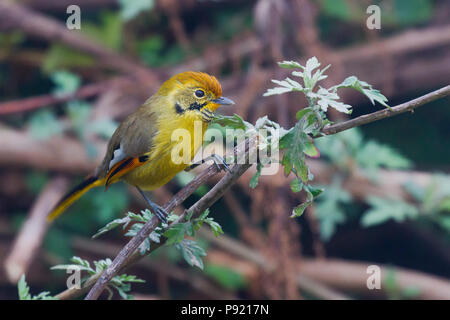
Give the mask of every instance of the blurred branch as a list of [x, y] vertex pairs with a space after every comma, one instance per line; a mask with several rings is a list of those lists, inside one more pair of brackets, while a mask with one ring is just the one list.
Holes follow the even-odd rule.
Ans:
[[[394, 274], [395, 285], [401, 290], [406, 290], [410, 288], [414, 288], [419, 290], [419, 295], [415, 298], [432, 299], [450, 299], [450, 282], [446, 279], [416, 271], [395, 267], [366, 262], [351, 262], [335, 259], [327, 259], [323, 260], [303, 260], [299, 265], [299, 272], [311, 278], [333, 287], [358, 293], [367, 294], [372, 294], [378, 291], [386, 293], [386, 276], [391, 269]], [[369, 290], [366, 285], [368, 276], [367, 269], [368, 265], [378, 265], [381, 269], [382, 282], [381, 285], [381, 290]]]
[[106, 143], [96, 144], [97, 157], [91, 158], [88, 156], [85, 148], [78, 140], [72, 138], [57, 136], [44, 141], [40, 141], [33, 138], [29, 133], [10, 129], [0, 124], [0, 164], [5, 165], [19, 165], [32, 167], [45, 170], [57, 170], [71, 173], [90, 172], [94, 170], [103, 157], [103, 153], [106, 149]]
[[5, 269], [8, 279], [12, 283], [17, 283], [21, 275], [26, 272], [32, 260], [39, 248], [49, 225], [46, 220], [46, 216], [56, 202], [63, 196], [68, 183], [67, 179], [62, 177], [57, 177], [50, 181], [41, 193], [33, 205], [27, 218], [15, 240], [10, 253], [4, 262]]
[[[267, 272], [275, 272], [277, 268], [277, 263], [249, 247], [225, 235], [224, 235], [219, 238], [215, 237], [211, 232], [201, 228], [200, 234], [219, 247], [245, 260], [253, 263]], [[338, 300], [348, 300], [349, 297], [339, 292], [327, 287], [327, 286], [303, 274], [298, 274], [295, 280], [299, 288], [315, 296], [323, 299]]]
[[133, 61], [128, 58], [107, 49], [76, 31], [67, 29], [65, 25], [54, 19], [12, 2], [3, 0], [0, 3], [0, 16], [1, 26], [8, 28], [17, 28], [31, 35], [51, 41], [58, 41], [75, 48], [93, 55], [99, 59], [99, 62], [112, 68], [119, 71], [153, 81], [158, 82], [157, 77], [147, 68]]
[[[369, 262], [352, 262], [335, 259], [303, 259], [296, 262], [298, 266], [297, 283], [304, 290], [318, 297], [329, 299], [344, 299], [348, 297], [330, 288], [368, 295], [386, 293], [385, 288], [386, 275], [391, 269], [393, 272], [396, 286], [401, 290], [412, 288], [417, 288], [420, 292], [418, 297], [426, 299], [450, 299], [450, 282], [446, 279], [416, 271]], [[209, 231], [201, 230], [201, 235], [204, 236], [214, 244], [232, 254], [251, 262], [264, 269], [271, 271], [276, 270], [276, 263], [272, 260], [263, 256], [258, 252], [239, 242], [226, 236], [222, 236], [217, 238]], [[368, 265], [378, 265], [381, 269], [381, 275], [382, 279], [381, 290], [369, 290], [366, 285], [368, 276], [367, 269]]]
[[90, 97], [98, 94], [102, 92], [108, 88], [112, 85], [112, 81], [105, 81], [105, 82], [90, 84], [82, 87], [73, 94], [67, 94], [62, 96], [58, 96], [51, 94], [44, 95], [27, 98], [20, 100], [11, 101], [0, 103], [0, 115], [15, 113], [32, 110], [38, 108], [68, 101], [74, 99], [81, 99]]

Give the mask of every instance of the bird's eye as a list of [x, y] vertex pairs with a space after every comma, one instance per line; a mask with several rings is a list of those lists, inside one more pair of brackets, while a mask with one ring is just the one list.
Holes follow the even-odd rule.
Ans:
[[195, 96], [199, 98], [200, 98], [204, 97], [205, 93], [203, 90], [196, 90], [195, 92]]

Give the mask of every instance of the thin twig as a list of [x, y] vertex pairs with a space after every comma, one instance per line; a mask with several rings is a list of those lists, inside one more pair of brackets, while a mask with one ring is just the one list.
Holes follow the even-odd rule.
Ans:
[[342, 131], [369, 123], [403, 113], [410, 111], [427, 103], [438, 99], [446, 96], [450, 94], [450, 85], [449, 85], [442, 88], [422, 96], [389, 109], [385, 109], [355, 118], [344, 122], [326, 126], [321, 131], [327, 135], [335, 134]]

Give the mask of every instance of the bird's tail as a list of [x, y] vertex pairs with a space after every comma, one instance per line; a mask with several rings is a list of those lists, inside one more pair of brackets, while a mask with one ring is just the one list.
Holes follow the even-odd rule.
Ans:
[[65, 211], [72, 204], [89, 190], [94, 187], [104, 185], [106, 179], [100, 179], [94, 176], [89, 176], [85, 180], [75, 187], [62, 198], [55, 206], [52, 211], [48, 214], [47, 219], [49, 222], [53, 220]]

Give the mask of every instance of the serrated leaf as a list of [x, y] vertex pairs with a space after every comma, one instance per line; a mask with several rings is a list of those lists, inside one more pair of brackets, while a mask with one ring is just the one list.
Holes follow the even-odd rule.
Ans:
[[409, 218], [414, 218], [418, 216], [419, 212], [417, 208], [401, 200], [387, 199], [372, 196], [368, 198], [368, 202], [372, 208], [365, 212], [361, 220], [361, 224], [366, 227], [377, 225], [385, 222], [388, 220], [392, 219], [398, 222], [401, 222]]
[[185, 223], [178, 223], [174, 225], [173, 225], [167, 230], [164, 232], [164, 236], [168, 239], [167, 241], [167, 245], [170, 245], [179, 243], [184, 239], [186, 231], [186, 227]]
[[186, 239], [184, 239], [184, 240], [177, 244], [176, 243], [176, 248], [179, 249], [183, 257], [187, 263], [191, 266], [195, 266], [201, 269], [203, 269], [204, 265], [201, 257], [206, 256], [206, 253], [203, 248], [199, 247], [197, 243], [194, 241]]
[[242, 119], [239, 115], [235, 114], [232, 116], [226, 116], [218, 114], [215, 114], [212, 122], [215, 123], [234, 129], [239, 129], [246, 130], [248, 126], [252, 126], [252, 125]]
[[92, 236], [92, 238], [96, 238], [105, 233], [114, 229], [119, 226], [123, 225], [123, 227], [126, 227], [131, 220], [128, 216], [127, 217], [116, 219], [110, 222], [106, 225], [97, 231], [97, 233]]
[[340, 88], [352, 88], [359, 91], [368, 97], [372, 104], [375, 104], [375, 101], [379, 103], [388, 108], [387, 99], [379, 90], [373, 89], [371, 85], [364, 81], [359, 80], [356, 76], [350, 76], [344, 80], [341, 84], [335, 86], [331, 89], [336, 90]]

